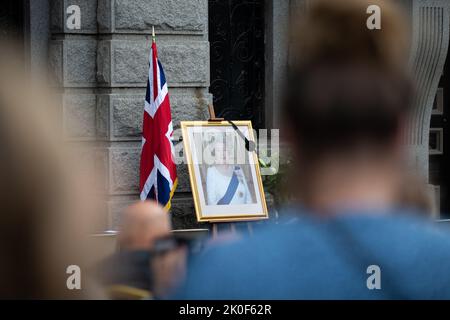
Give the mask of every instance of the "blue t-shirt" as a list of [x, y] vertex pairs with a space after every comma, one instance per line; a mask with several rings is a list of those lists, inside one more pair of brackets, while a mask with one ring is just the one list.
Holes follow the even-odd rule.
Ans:
[[175, 297], [179, 299], [450, 299], [450, 231], [405, 212], [394, 212], [378, 213], [368, 212], [348, 213], [325, 219], [316, 218], [311, 215], [292, 215], [292, 210], [287, 210], [284, 215], [293, 216], [277, 224], [270, 225], [250, 236], [235, 242], [209, 249], [194, 259], [190, 265], [186, 282]]

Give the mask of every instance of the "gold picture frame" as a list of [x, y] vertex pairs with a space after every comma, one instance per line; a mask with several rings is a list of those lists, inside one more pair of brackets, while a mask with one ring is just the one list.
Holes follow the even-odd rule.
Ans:
[[[244, 150], [245, 163], [220, 163], [210, 163], [203, 161], [205, 138], [212, 135], [215, 137], [222, 136], [226, 139], [235, 135], [236, 143], [243, 139], [243, 135], [250, 141], [255, 141], [252, 125], [250, 121], [233, 121], [239, 132], [227, 121], [181, 121], [181, 125], [185, 158], [187, 162], [196, 215], [198, 222], [227, 222], [248, 221], [268, 219], [268, 213], [257, 155], [255, 151]], [[225, 149], [224, 145], [220, 146], [220, 142], [214, 140], [205, 142], [214, 148]], [[213, 195], [219, 194], [221, 192], [226, 194], [217, 203]], [[228, 193], [234, 177], [234, 194]], [[221, 202], [227, 193], [229, 203]], [[223, 175], [224, 170], [229, 170], [231, 176]], [[236, 146], [236, 150], [232, 149], [233, 155], [239, 151]], [[239, 181], [235, 176], [237, 171], [239, 175]], [[232, 148], [226, 147], [229, 152]], [[200, 137], [200, 141], [194, 137]], [[216, 156], [220, 153], [216, 152]]]

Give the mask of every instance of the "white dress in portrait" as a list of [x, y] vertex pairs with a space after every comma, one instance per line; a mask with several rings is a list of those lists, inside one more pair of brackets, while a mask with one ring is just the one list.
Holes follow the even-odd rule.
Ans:
[[227, 175], [218, 170], [215, 166], [212, 166], [207, 169], [206, 185], [207, 205], [217, 205], [220, 200], [224, 197], [229, 187], [234, 172], [238, 179], [238, 184], [234, 194], [230, 196], [232, 200], [228, 199], [227, 203], [231, 205], [247, 204], [252, 203], [252, 199], [248, 185], [241, 168], [239, 167], [234, 168], [233, 166], [228, 170], [229, 174]]

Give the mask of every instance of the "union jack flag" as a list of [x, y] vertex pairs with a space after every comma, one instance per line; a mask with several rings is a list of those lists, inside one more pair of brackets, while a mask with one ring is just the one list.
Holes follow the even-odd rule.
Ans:
[[145, 101], [143, 125], [142, 147], [140, 165], [140, 199], [143, 201], [149, 199], [153, 199], [168, 209], [170, 208], [170, 202], [177, 185], [177, 179], [176, 166], [174, 160], [174, 149], [172, 141], [173, 127], [171, 118], [171, 114], [168, 90], [163, 68], [157, 56], [157, 49], [154, 37], [153, 38], [149, 59], [149, 73]]

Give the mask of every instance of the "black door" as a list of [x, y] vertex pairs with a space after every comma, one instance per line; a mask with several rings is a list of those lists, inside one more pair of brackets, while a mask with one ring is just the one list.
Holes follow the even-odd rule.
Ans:
[[429, 147], [430, 153], [429, 160], [430, 168], [429, 172], [430, 178], [430, 183], [436, 187], [436, 191], [440, 199], [439, 204], [440, 206], [441, 218], [450, 218], [450, 136], [449, 138], [450, 130], [449, 122], [450, 110], [450, 64], [448, 58], [441, 78], [438, 91], [434, 103], [430, 126]]
[[213, 100], [216, 116], [232, 120], [251, 120], [254, 128], [264, 128], [264, 0], [209, 0], [209, 31], [211, 70], [211, 80], [210, 91], [213, 95]]
[[16, 0], [3, 0], [0, 6], [0, 40], [9, 39], [19, 40], [19, 41], [23, 39], [24, 23], [24, 1]]

